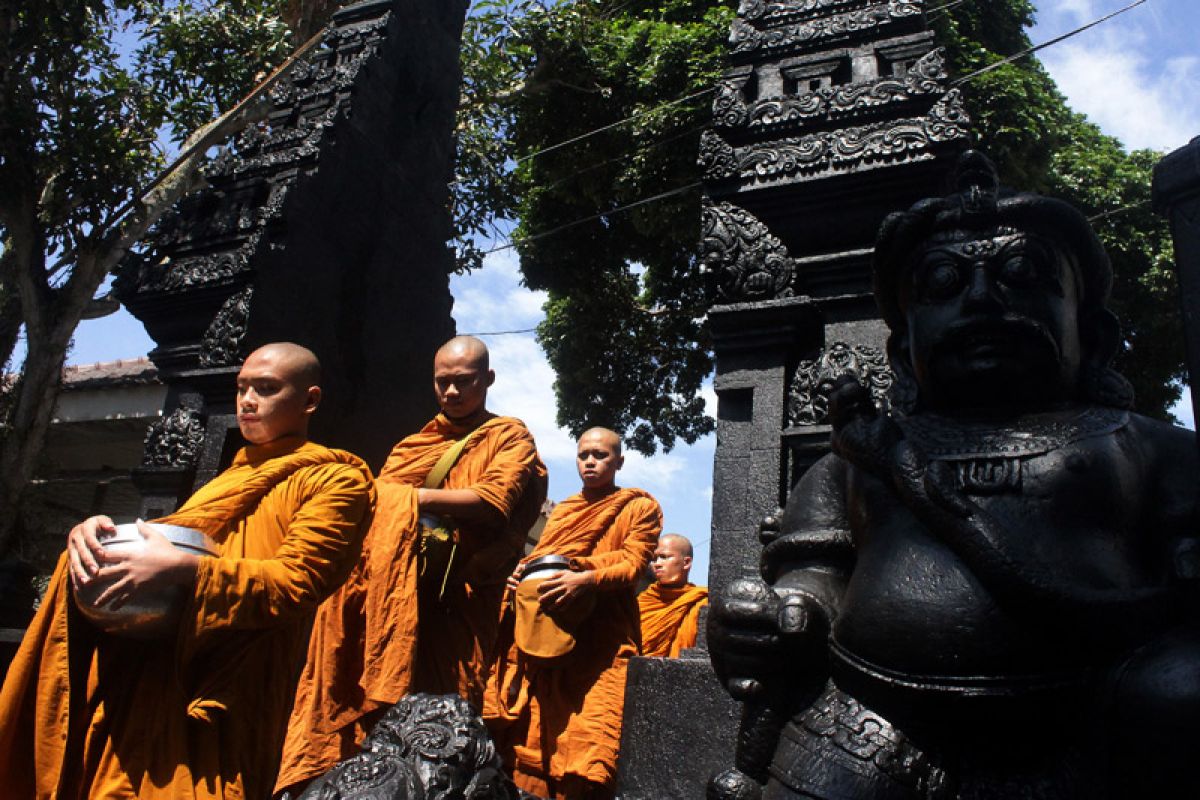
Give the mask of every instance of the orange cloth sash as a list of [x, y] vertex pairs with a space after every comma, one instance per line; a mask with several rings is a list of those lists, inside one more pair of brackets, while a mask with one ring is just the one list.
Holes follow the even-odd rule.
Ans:
[[683, 649], [694, 646], [697, 637], [700, 612], [708, 598], [708, 589], [688, 583], [682, 586], [669, 588], [655, 582], [639, 595], [642, 642], [642, 655], [677, 657]]

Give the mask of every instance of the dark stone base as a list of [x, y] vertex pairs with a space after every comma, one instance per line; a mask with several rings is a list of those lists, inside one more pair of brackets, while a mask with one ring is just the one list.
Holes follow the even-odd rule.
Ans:
[[678, 659], [638, 657], [631, 660], [628, 672], [617, 793], [620, 800], [696, 800], [704, 797], [708, 780], [734, 763], [735, 740], [742, 708], [722, 688], [713, 672], [706, 649], [691, 649]]

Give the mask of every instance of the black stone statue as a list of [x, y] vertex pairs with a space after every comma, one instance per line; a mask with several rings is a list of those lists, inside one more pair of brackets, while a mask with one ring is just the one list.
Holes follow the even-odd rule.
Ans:
[[343, 761], [311, 784], [300, 796], [299, 800], [539, 800], [517, 789], [503, 771], [500, 758], [482, 720], [468, 702], [455, 695], [435, 695], [419, 693], [404, 697], [384, 714], [363, 742], [361, 752]]
[[1109, 365], [1121, 342], [1116, 318], [1105, 306], [1113, 278], [1108, 260], [1086, 219], [1066, 203], [1038, 196], [1001, 192], [991, 162], [971, 151], [961, 160], [956, 192], [890, 216], [881, 227], [873, 259], [876, 300], [889, 329], [888, 356], [895, 378], [890, 407], [879, 413], [869, 394], [850, 377], [832, 395], [833, 452], [808, 470], [790, 496], [777, 535], [762, 551], [761, 580], [736, 580], [715, 600], [708, 629], [714, 667], [732, 695], [746, 702], [736, 766], [710, 782], [710, 798], [1095, 798], [1200, 796], [1200, 627], [1198, 620], [1197, 445], [1191, 432], [1131, 412], [1132, 389]]

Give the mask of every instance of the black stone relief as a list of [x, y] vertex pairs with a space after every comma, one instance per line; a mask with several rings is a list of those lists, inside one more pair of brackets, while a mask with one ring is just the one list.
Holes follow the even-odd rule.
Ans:
[[180, 406], [171, 413], [151, 425], [145, 437], [142, 467], [153, 467], [190, 468], [196, 465], [205, 436], [205, 422], [199, 411]]
[[343, 761], [310, 785], [297, 800], [522, 800], [539, 800], [532, 795], [517, 789], [503, 771], [501, 760], [482, 720], [470, 704], [456, 695], [434, 695], [418, 693], [403, 698], [385, 713], [363, 742], [361, 752]]
[[200, 365], [206, 367], [229, 366], [240, 364], [245, 356], [242, 346], [246, 334], [254, 289], [253, 285], [248, 285], [229, 298], [223, 305], [204, 335], [201, 344]]
[[789, 391], [787, 410], [787, 424], [791, 426], [828, 424], [829, 397], [840, 378], [850, 375], [867, 388], [876, 407], [881, 410], [885, 407], [887, 395], [893, 383], [893, 377], [884, 353], [880, 348], [866, 345], [854, 345], [843, 342], [834, 342], [825, 348], [817, 358], [801, 361], [794, 372]]
[[[702, 148], [702, 160], [713, 179], [736, 176], [745, 181], [765, 181], [844, 170], [853, 166], [892, 161], [901, 158], [916, 160], [933, 157], [933, 146], [966, 138], [969, 119], [963, 107], [961, 94], [953, 89], [934, 106], [927, 117], [903, 119], [816, 133], [733, 149], [732, 159], [714, 143], [708, 150]], [[713, 153], [713, 160], [704, 160], [706, 153]]]
[[701, 261], [703, 268], [714, 275], [718, 296], [725, 302], [790, 297], [794, 294], [792, 286], [795, 275], [794, 263], [779, 239], [772, 235], [765, 225], [747, 212], [727, 202], [706, 202], [703, 207], [702, 222]]
[[898, 20], [922, 14], [922, 3], [918, 0], [892, 0], [888, 3], [878, 4], [866, 8], [775, 28], [759, 29], [739, 19], [734, 20], [730, 36], [731, 52], [735, 55], [786, 50], [862, 33], [888, 25]]

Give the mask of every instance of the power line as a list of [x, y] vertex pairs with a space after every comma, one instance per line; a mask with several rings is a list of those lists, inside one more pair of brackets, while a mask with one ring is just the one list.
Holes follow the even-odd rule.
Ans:
[[665, 108], [714, 92], [717, 87], [713, 86], [635, 113], [620, 120], [544, 148], [516, 159], [516, 163], [519, 164], [539, 156], [587, 139], [591, 137], [620, 126], [626, 123]]
[[459, 334], [465, 336], [494, 336], [518, 334], [522, 334], [537, 331], [536, 327], [500, 331], [474, 332]]
[[684, 193], [690, 190], [702, 186], [701, 182], [695, 182], [684, 186], [664, 192], [609, 210], [597, 213], [556, 227], [539, 233], [524, 237], [519, 240], [511, 239], [507, 242], [482, 252], [483, 256], [544, 238], [578, 225], [604, 217], [613, 215], [643, 205], [659, 201], [668, 197]]
[[1098, 213], [1087, 218], [1088, 223], [1093, 223], [1110, 217], [1120, 215], [1132, 211], [1140, 209], [1151, 204], [1151, 200], [1147, 199], [1140, 202], [1104, 212]]
[[1136, 0], [1135, 2], [1064, 34], [1037, 45], [1027, 48], [957, 79], [950, 84], [948, 88], [955, 88], [968, 81], [1070, 38], [1145, 3], [1148, 0]]

